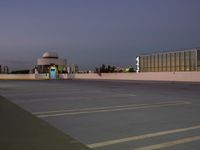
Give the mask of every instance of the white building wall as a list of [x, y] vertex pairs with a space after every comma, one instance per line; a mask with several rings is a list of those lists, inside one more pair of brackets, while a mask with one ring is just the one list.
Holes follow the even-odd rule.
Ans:
[[37, 61], [37, 65], [47, 65], [54, 64], [62, 66], [66, 66], [66, 59], [62, 59], [48, 58], [39, 58]]

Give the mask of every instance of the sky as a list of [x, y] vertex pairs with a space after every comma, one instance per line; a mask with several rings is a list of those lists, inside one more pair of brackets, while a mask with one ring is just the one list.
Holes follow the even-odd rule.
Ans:
[[36, 65], [37, 58], [41, 57], [44, 52], [49, 51], [57, 52], [60, 58], [66, 58], [69, 64], [78, 64], [80, 70], [92, 70], [102, 64], [121, 66], [135, 66], [135, 57], [140, 54], [154, 51], [173, 50], [196, 47], [200, 47], [200, 0], [0, 0], [0, 65], [7, 65], [11, 70], [20, 69], [30, 69]]

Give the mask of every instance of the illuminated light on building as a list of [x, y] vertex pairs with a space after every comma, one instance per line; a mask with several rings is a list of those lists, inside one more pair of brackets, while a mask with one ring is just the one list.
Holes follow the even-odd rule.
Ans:
[[137, 56], [136, 59], [136, 72], [138, 73], [140, 71], [139, 60], [140, 62], [139, 57], [139, 56]]

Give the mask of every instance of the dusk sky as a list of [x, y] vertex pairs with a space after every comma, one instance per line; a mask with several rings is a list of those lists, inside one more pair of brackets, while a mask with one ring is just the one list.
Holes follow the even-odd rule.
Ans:
[[61, 58], [67, 58], [68, 64], [76, 63], [82, 71], [88, 69], [93, 70], [95, 66], [99, 66], [103, 63], [118, 66], [135, 66], [135, 57], [141, 53], [156, 51], [196, 47], [200, 47], [200, 0], [0, 0], [0, 65], [7, 65], [12, 69], [30, 69], [36, 65], [36, 60], [46, 51], [54, 51], [58, 53]]

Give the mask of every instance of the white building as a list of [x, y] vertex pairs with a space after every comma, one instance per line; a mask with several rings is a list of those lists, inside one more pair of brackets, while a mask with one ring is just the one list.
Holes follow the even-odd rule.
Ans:
[[37, 67], [38, 73], [49, 73], [51, 78], [51, 76], [56, 76], [57, 74], [66, 72], [66, 67], [67, 63], [66, 59], [63, 59], [59, 58], [57, 53], [55, 52], [45, 52], [42, 56], [42, 58], [39, 58], [37, 61]]
[[78, 65], [76, 64], [72, 64], [71, 67], [71, 73], [78, 73]]

